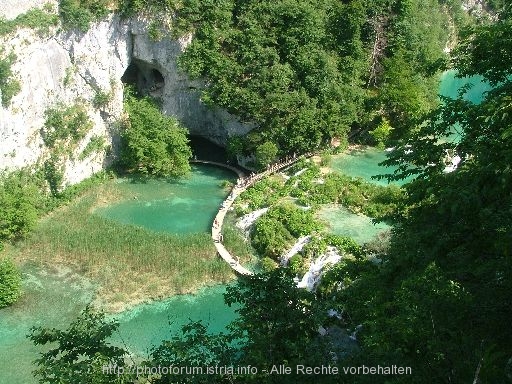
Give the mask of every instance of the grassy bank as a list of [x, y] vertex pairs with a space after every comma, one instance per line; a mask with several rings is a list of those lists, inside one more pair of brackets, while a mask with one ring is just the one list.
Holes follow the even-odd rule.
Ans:
[[41, 220], [31, 234], [23, 241], [5, 251], [19, 263], [34, 262], [49, 266], [60, 265], [70, 266], [75, 271], [89, 278], [99, 286], [96, 302], [110, 311], [117, 311], [128, 305], [133, 304], [152, 298], [159, 298], [175, 294], [191, 292], [203, 285], [224, 282], [234, 278], [230, 268], [217, 256], [209, 234], [174, 235], [162, 234], [131, 226], [123, 225], [102, 218], [92, 213], [93, 209], [98, 206], [127, 198], [112, 180], [103, 184], [95, 186], [64, 207], [60, 208]]

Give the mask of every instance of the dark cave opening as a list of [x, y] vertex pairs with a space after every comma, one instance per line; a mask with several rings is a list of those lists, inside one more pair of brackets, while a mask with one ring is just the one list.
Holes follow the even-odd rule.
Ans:
[[121, 78], [121, 81], [125, 84], [134, 86], [142, 95], [150, 95], [154, 97], [161, 96], [165, 83], [165, 79], [162, 73], [156, 68], [145, 62], [134, 59], [130, 64]]
[[200, 160], [205, 160], [226, 163], [228, 159], [226, 149], [201, 136], [193, 135], [189, 135], [188, 137], [190, 141], [189, 144], [192, 150], [193, 154], [193, 158]]

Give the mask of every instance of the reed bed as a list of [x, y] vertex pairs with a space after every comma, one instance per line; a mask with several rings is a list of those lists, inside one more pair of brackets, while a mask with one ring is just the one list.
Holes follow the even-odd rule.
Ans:
[[154, 298], [160, 298], [175, 294], [191, 292], [204, 285], [226, 282], [235, 278], [230, 268], [217, 254], [209, 233], [178, 235], [159, 233], [133, 226], [120, 224], [93, 214], [94, 207], [123, 198], [122, 194], [117, 189], [114, 181], [110, 181], [105, 184], [94, 187], [79, 198], [42, 219], [31, 235], [7, 251], [20, 263], [27, 262], [36, 262], [46, 266], [65, 265], [89, 278], [99, 286], [96, 303], [111, 311], [121, 310], [127, 306]]

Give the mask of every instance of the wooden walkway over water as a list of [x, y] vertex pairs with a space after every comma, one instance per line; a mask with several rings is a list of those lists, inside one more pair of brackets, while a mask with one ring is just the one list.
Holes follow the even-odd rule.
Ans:
[[293, 164], [301, 158], [308, 157], [313, 154], [308, 154], [298, 157], [291, 157], [287, 158], [283, 161], [271, 165], [263, 172], [246, 176], [244, 172], [238, 168], [230, 165], [218, 162], [202, 160], [191, 160], [190, 163], [209, 164], [225, 168], [233, 171], [239, 176], [236, 184], [232, 189], [230, 194], [223, 202], [215, 218], [211, 228], [211, 236], [218, 253], [230, 266], [237, 273], [243, 275], [253, 275], [253, 272], [241, 265], [238, 257], [230, 254], [221, 242], [221, 238], [222, 228], [225, 216], [237, 197], [249, 187], [258, 181]]

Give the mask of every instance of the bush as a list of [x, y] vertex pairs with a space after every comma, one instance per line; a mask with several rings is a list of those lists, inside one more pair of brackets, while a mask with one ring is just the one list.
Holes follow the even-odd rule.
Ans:
[[320, 229], [320, 224], [316, 222], [311, 210], [305, 210], [291, 204], [281, 204], [271, 208], [267, 213], [267, 216], [281, 222], [291, 235], [298, 237], [309, 234]]
[[264, 215], [255, 224], [251, 235], [252, 239], [252, 245], [259, 253], [261, 255], [277, 260], [291, 244], [293, 240], [293, 236], [289, 232], [282, 223], [275, 219]]
[[10, 259], [5, 258], [0, 261], [0, 308], [10, 305], [17, 301], [21, 294], [21, 277], [19, 272], [16, 266]]
[[85, 33], [89, 28], [92, 22], [100, 20], [108, 15], [109, 11], [108, 7], [110, 2], [109, 0], [59, 0], [59, 12], [63, 26], [67, 29], [77, 29]]
[[298, 254], [297, 254], [293, 256], [288, 260], [288, 267], [292, 273], [293, 274], [301, 276], [305, 274], [306, 273], [308, 268], [307, 267], [302, 256]]
[[192, 156], [192, 152], [188, 144], [187, 130], [180, 125], [176, 118], [163, 115], [153, 100], [147, 97], [138, 99], [128, 93], [125, 103], [125, 110], [129, 113], [124, 130], [121, 135], [122, 139], [122, 162], [129, 170], [155, 176], [174, 177], [183, 176], [190, 171], [189, 160]]
[[109, 104], [112, 98], [112, 94], [109, 92], [105, 92], [101, 90], [97, 90], [94, 95], [92, 102], [94, 107], [99, 109], [104, 108]]
[[[14, 74], [11, 68], [12, 64], [15, 62], [16, 58], [15, 54], [11, 53], [5, 58], [0, 57], [0, 85], [1, 101], [3, 106], [6, 107], [8, 106], [13, 96], [20, 92], [21, 87], [19, 81], [14, 78]], [[0, 55], [4, 53], [1, 48], [0, 50]]]
[[26, 235], [35, 225], [38, 215], [38, 207], [42, 206], [43, 197], [39, 190], [31, 179], [31, 175], [24, 171], [16, 171], [7, 175], [3, 175], [0, 180], [0, 242], [18, 239]]
[[84, 107], [80, 105], [76, 104], [69, 106], [59, 105], [53, 108], [49, 108], [45, 113], [46, 120], [44, 126], [41, 130], [41, 134], [45, 145], [51, 149], [58, 148], [58, 151], [70, 153], [75, 146], [84, 138], [93, 125]]
[[267, 141], [262, 144], [256, 147], [255, 154], [256, 162], [257, 166], [261, 169], [265, 169], [265, 167], [271, 163], [276, 159], [279, 149], [277, 145], [271, 142]]
[[79, 156], [79, 160], [83, 160], [93, 153], [99, 153], [105, 150], [106, 147], [105, 142], [105, 138], [101, 136], [93, 135], [90, 139], [86, 146]]
[[272, 259], [268, 257], [263, 257], [260, 262], [260, 266], [262, 270], [262, 272], [267, 273], [278, 268], [279, 264], [275, 261]]

